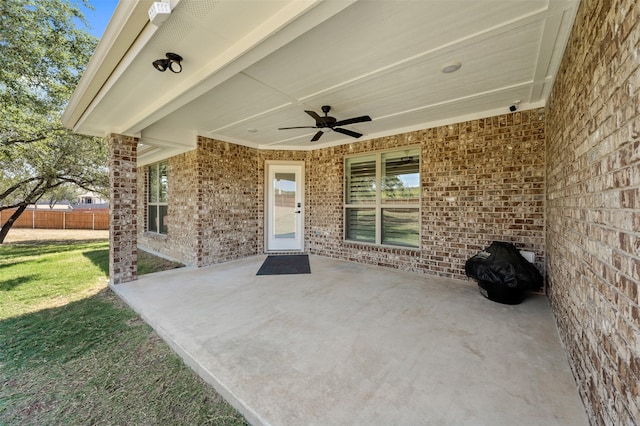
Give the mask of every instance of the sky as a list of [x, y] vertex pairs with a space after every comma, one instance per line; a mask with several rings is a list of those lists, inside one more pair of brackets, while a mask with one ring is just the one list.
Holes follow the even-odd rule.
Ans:
[[[91, 10], [83, 8], [85, 16], [91, 27], [89, 30], [90, 33], [99, 38], [101, 38], [108, 23], [116, 7], [118, 0], [91, 0], [87, 1], [95, 8]], [[133, 1], [131, 0], [121, 0], [124, 1]]]

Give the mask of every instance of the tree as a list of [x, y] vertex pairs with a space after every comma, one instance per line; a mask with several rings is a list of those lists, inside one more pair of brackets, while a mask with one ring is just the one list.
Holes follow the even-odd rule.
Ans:
[[[82, 29], [76, 28], [76, 23], [87, 24], [79, 6], [69, 0], [1, 0], [0, 5], [0, 102], [2, 109], [0, 120], [0, 145], [5, 146], [18, 143], [44, 139], [53, 132], [63, 132], [59, 117], [78, 81], [97, 43], [97, 39]], [[83, 0], [85, 7], [91, 6]]]
[[[97, 43], [95, 38], [76, 25], [86, 23], [79, 5], [68, 0], [1, 0], [0, 6], [0, 100], [2, 107], [0, 115], [0, 210], [12, 208], [17, 209], [0, 229], [1, 244], [14, 222], [26, 208], [64, 185], [72, 184], [88, 190], [104, 193], [108, 187], [107, 148], [104, 139], [75, 135], [62, 127], [60, 116]], [[84, 7], [91, 7], [85, 0], [81, 0]]]
[[10, 218], [0, 227], [0, 243], [2, 243], [13, 224], [29, 205], [37, 202], [48, 195], [53, 195], [60, 187], [71, 184], [84, 189], [106, 194], [108, 186], [108, 148], [103, 139], [68, 134], [50, 137], [36, 142], [14, 144], [11, 150], [5, 150], [5, 156], [0, 155], [0, 210], [16, 209]]
[[77, 201], [78, 195], [78, 189], [75, 185], [66, 183], [61, 185], [54, 189], [49, 190], [43, 200], [48, 202], [48, 208], [53, 209], [58, 203], [66, 201]]

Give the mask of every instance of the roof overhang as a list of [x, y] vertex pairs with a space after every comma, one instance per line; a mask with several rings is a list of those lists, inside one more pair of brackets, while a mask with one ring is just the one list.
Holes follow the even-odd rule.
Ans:
[[[279, 127], [315, 125], [304, 109], [320, 112], [321, 105], [330, 105], [337, 120], [367, 114], [374, 120], [351, 127], [367, 139], [508, 112], [515, 102], [520, 110], [544, 106], [549, 95], [580, 0], [490, 1], [434, 1], [408, 2], [336, 0], [172, 0], [172, 14], [159, 28], [150, 22], [147, 13], [152, 0], [120, 2], [64, 114], [62, 123], [77, 132], [101, 137], [113, 133], [141, 137], [140, 161], [147, 163], [194, 148], [197, 134], [263, 149], [309, 149], [352, 142], [353, 138], [334, 132], [325, 133], [316, 144], [309, 141], [318, 129], [278, 131]], [[182, 73], [157, 72], [150, 63], [164, 57], [166, 52], [174, 52], [184, 57]], [[441, 73], [443, 66], [457, 61], [463, 66], [452, 74]]]

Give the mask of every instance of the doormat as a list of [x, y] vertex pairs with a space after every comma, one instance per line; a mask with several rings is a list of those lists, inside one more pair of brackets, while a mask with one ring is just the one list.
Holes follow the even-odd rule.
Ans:
[[308, 255], [273, 255], [266, 258], [256, 275], [270, 275], [293, 274], [310, 274], [311, 272], [308, 257]]

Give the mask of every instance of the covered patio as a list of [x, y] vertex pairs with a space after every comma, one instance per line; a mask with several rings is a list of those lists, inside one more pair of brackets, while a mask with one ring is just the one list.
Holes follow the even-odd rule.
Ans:
[[111, 286], [132, 307], [207, 381], [254, 424], [288, 425], [385, 424], [408, 425], [426, 424], [523, 425], [587, 425], [587, 418], [560, 341], [547, 297], [533, 294], [518, 306], [501, 305], [481, 297], [475, 283], [422, 275], [310, 255], [311, 274], [255, 276], [266, 256], [261, 255], [207, 267], [181, 269], [144, 276], [135, 281]]
[[[261, 0], [165, 0], [162, 20], [149, 15], [155, 0], [121, 0], [61, 119], [65, 127], [82, 134], [110, 138], [110, 278], [112, 285], [253, 423], [292, 424], [364, 423], [417, 424], [565, 424], [586, 422], [565, 358], [565, 352], [591, 425], [640, 424], [640, 126], [640, 3], [636, 0], [593, 1], [565, 0], [466, 2], [447, 1]], [[535, 263], [545, 279], [545, 294], [513, 307], [496, 305], [478, 295], [474, 284], [465, 285], [465, 261], [494, 241], [504, 241], [535, 254]], [[292, 252], [313, 254], [311, 276], [255, 277], [265, 253]], [[183, 270], [137, 280], [137, 249], [151, 251], [203, 270]], [[286, 205], [290, 228], [275, 227]], [[280, 237], [292, 245], [273, 243]], [[162, 69], [169, 59], [175, 68]]]

